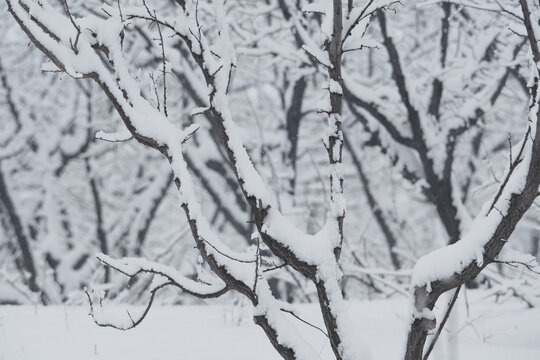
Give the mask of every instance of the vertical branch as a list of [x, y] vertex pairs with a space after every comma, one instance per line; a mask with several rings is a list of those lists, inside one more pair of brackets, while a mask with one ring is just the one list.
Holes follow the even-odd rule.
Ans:
[[[386, 17], [383, 11], [379, 11], [377, 14], [383, 39], [383, 43], [387, 51], [392, 71], [392, 77], [399, 93], [403, 104], [407, 111], [407, 116], [413, 137], [413, 145], [420, 159], [425, 176], [426, 181], [429, 186], [424, 187], [424, 191], [429, 200], [436, 206], [437, 212], [449, 237], [449, 242], [454, 243], [459, 240], [461, 236], [460, 221], [457, 215], [458, 211], [453, 201], [453, 195], [451, 179], [439, 176], [435, 170], [434, 164], [427, 144], [425, 138], [424, 130], [422, 126], [421, 117], [419, 112], [411, 100], [399, 54], [395, 44], [387, 29]], [[453, 159], [449, 158], [447, 163], [451, 165]], [[447, 169], [451, 169], [449, 165]]]
[[148, 213], [142, 222], [143, 224], [139, 228], [137, 232], [135, 249], [134, 250], [134, 254], [137, 256], [141, 256], [143, 246], [145, 242], [150, 228], [154, 220], [155, 220], [157, 211], [160, 206], [165, 198], [167, 193], [170, 186], [173, 181], [173, 175], [174, 174], [170, 173], [162, 184], [158, 195], [151, 200], [150, 208]]
[[286, 125], [287, 135], [289, 142], [289, 150], [286, 154], [286, 159], [292, 168], [292, 175], [289, 182], [289, 193], [294, 196], [297, 174], [296, 166], [297, 160], [298, 136], [299, 135], [300, 123], [303, 115], [302, 112], [302, 106], [307, 85], [306, 77], [300, 77], [294, 84], [289, 108], [287, 109], [286, 118]]
[[345, 206], [343, 196], [342, 152], [343, 146], [342, 119], [342, 92], [343, 84], [341, 64], [342, 60], [342, 33], [343, 29], [342, 18], [342, 5], [341, 0], [333, 0], [333, 11], [332, 15], [333, 23], [331, 36], [325, 40], [324, 47], [329, 57], [330, 67], [328, 67], [330, 107], [327, 117], [329, 127], [328, 132], [328, 136], [326, 145], [331, 169], [330, 174], [330, 191], [331, 215], [336, 219], [338, 228], [339, 238], [335, 245], [334, 252], [335, 258], [339, 260], [343, 238], [343, 222], [345, 214]]
[[443, 320], [440, 325], [423, 358], [423, 360], [428, 360], [429, 356], [433, 350], [435, 345], [443, 330], [446, 323], [450, 316], [450, 314], [455, 304], [462, 286], [463, 285], [459, 285], [455, 291], [449, 304]]
[[75, 22], [72, 15], [68, 5], [67, 0], [64, 0], [64, 4], [66, 12], [72, 24], [76, 30], [77, 32], [76, 37], [74, 42], [71, 42], [71, 38], [70, 41], [71, 47], [75, 54], [78, 54], [78, 44], [81, 33], [81, 28]]
[[[298, 137], [301, 121], [303, 116], [302, 111], [302, 106], [307, 86], [307, 81], [305, 76], [301, 76], [295, 80], [289, 106], [286, 113], [286, 129], [289, 142], [289, 147], [288, 151], [284, 156], [286, 160], [292, 169], [292, 175], [289, 180], [289, 194], [294, 196], [297, 176], [297, 171], [296, 167], [297, 159]], [[288, 5], [285, 0], [278, 0], [277, 3], [285, 20], [289, 22], [292, 16]], [[303, 41], [295, 26], [292, 30], [296, 46], [301, 49]]]
[[[21, 255], [21, 259], [19, 260], [24, 271], [28, 273], [28, 278], [27, 280], [29, 289], [34, 292], [39, 292], [40, 288], [37, 283], [37, 273], [31, 247], [29, 239], [24, 230], [21, 218], [17, 212], [14, 204], [10, 195], [8, 187], [5, 181], [5, 177], [0, 164], [0, 205], [4, 207], [14, 232]], [[41, 301], [44, 301], [43, 296]]]
[[[537, 197], [540, 183], [540, 146], [539, 129], [540, 107], [538, 93], [538, 68], [540, 56], [535, 29], [538, 18], [530, 13], [527, 0], [519, 0], [532, 56], [531, 67], [533, 81], [531, 83], [527, 130], [522, 141], [523, 157], [520, 161], [521, 152], [508, 170], [506, 180], [511, 178], [515, 181], [503, 181], [490, 207], [498, 206], [503, 209], [479, 214], [462, 240], [450, 248], [439, 249], [421, 258], [415, 267], [413, 274], [415, 290], [414, 299], [415, 314], [420, 315], [431, 312], [440, 295], [449, 290], [461, 287], [465, 282], [475, 278], [480, 272], [498, 256], [512, 234], [518, 223]], [[405, 356], [406, 360], [421, 360], [428, 332], [435, 328], [435, 319], [416, 315], [410, 325]], [[452, 260], [460, 265], [432, 278], [425, 264], [436, 264], [452, 257], [451, 253], [461, 255], [462, 259], [456, 258]], [[469, 251], [482, 254], [481, 260], [476, 256], [470, 256]], [[476, 241], [477, 245], [471, 249], [466, 246]], [[477, 239], [479, 233], [485, 234], [483, 239]], [[461, 253], [456, 253], [454, 249], [461, 249]], [[438, 330], [441, 331], [445, 319]], [[465, 260], [468, 255], [470, 259]]]
[[[98, 242], [99, 242], [100, 252], [104, 254], [109, 254], [107, 235], [104, 229], [103, 208], [102, 203], [96, 179], [92, 172], [89, 159], [86, 159], [86, 169], [89, 179], [89, 183], [91, 190], [93, 199], [96, 216], [96, 234]], [[109, 267], [105, 267], [105, 272], [103, 282], [108, 283], [110, 279], [110, 271]]]
[[5, 95], [7, 104], [13, 120], [16, 126], [15, 132], [19, 132], [22, 127], [22, 122], [21, 122], [19, 110], [15, 104], [13, 97], [13, 93], [12, 88], [8, 82], [5, 70], [0, 59], [0, 82], [5, 91]]
[[[343, 222], [345, 214], [345, 205], [343, 194], [342, 154], [343, 148], [342, 115], [342, 103], [343, 83], [341, 67], [343, 50], [342, 51], [343, 28], [343, 9], [341, 0], [333, 0], [332, 14], [327, 12], [326, 16], [332, 18], [332, 34], [323, 34], [326, 38], [322, 44], [330, 62], [327, 68], [329, 81], [328, 88], [330, 100], [330, 107], [327, 112], [328, 130], [328, 136], [325, 140], [330, 166], [330, 208], [331, 216], [330, 221], [334, 221], [336, 226], [332, 228], [333, 236], [334, 255], [336, 262], [334, 266], [337, 271], [343, 239]], [[338, 272], [327, 274], [321, 268], [318, 278], [315, 282], [321, 311], [332, 349], [337, 360], [360, 358], [356, 346], [347, 340], [353, 336], [347, 333], [352, 330], [350, 322], [344, 309], [343, 298], [339, 284], [340, 280]]]
[[[162, 58], [163, 92], [163, 108], [165, 116], [168, 116], [167, 105], [167, 95], [166, 74], [166, 67], [165, 48], [164, 41], [161, 29], [159, 22], [156, 22], [159, 36], [160, 38], [160, 42], [162, 54]], [[154, 10], [154, 17], [156, 17], [156, 14]]]
[[[441, 5], [444, 13], [441, 23], [440, 55], [440, 66], [442, 71], [446, 65], [446, 61], [448, 46], [449, 33], [449, 29], [450, 25], [449, 20], [451, 12], [451, 7], [452, 5], [448, 2], [446, 2]], [[439, 120], [440, 118], [440, 108], [443, 91], [443, 84], [441, 80], [437, 77], [433, 80], [432, 87], [432, 93], [430, 102], [428, 112], [434, 116]]]
[[345, 148], [349, 153], [360, 178], [362, 184], [362, 188], [368, 202], [369, 207], [370, 207], [377, 222], [385, 238], [389, 250], [389, 254], [393, 265], [396, 270], [401, 268], [401, 263], [397, 253], [393, 250], [397, 244], [396, 237], [391, 229], [390, 225], [385, 218], [385, 217], [380, 205], [372, 192], [369, 180], [365, 173], [361, 162], [347, 136], [344, 133], [344, 142]]

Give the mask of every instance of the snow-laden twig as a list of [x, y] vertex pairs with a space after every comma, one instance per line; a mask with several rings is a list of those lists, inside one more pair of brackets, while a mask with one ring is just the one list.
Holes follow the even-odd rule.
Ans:
[[190, 279], [182, 275], [176, 269], [155, 262], [140, 258], [130, 258], [114, 259], [104, 254], [99, 254], [95, 256], [101, 263], [129, 277], [134, 277], [142, 273], [150, 273], [155, 275], [159, 275], [167, 279], [169, 284], [173, 285], [194, 296], [201, 298], [208, 298], [217, 297], [225, 293], [228, 289], [226, 284], [216, 278], [214, 283], [201, 283]]

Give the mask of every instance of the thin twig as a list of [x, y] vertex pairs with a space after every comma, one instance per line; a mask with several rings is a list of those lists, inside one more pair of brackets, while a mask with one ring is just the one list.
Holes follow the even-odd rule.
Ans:
[[201, 238], [202, 240], [215, 250], [221, 255], [226, 257], [232, 260], [243, 263], [255, 263], [257, 262], [256, 258], [255, 260], [241, 260], [233, 257], [224, 253], [218, 249], [212, 244], [205, 239], [203, 238]]
[[529, 139], [529, 135], [531, 132], [531, 126], [529, 126], [526, 133], [521, 147], [516, 159], [512, 162], [508, 172], [493, 201], [487, 214], [489, 214], [502, 194], [503, 191], [509, 179], [516, 167], [520, 164], [523, 159], [521, 157], [523, 153], [526, 144]]
[[[168, 116], [167, 105], [167, 95], [166, 74], [166, 66], [165, 49], [163, 37], [160, 24], [159, 22], [156, 22], [159, 35], [160, 39], [160, 43], [162, 52], [162, 59], [163, 87], [163, 107], [164, 113], [166, 117]], [[156, 13], [154, 10], [154, 18], [158, 19], [157, 18]]]
[[76, 54], [78, 54], [78, 51], [77, 47], [79, 39], [81, 32], [80, 26], [77, 25], [74, 20], [68, 5], [67, 0], [64, 0], [64, 3], [66, 11], [71, 22], [77, 31], [77, 33], [76, 38], [74, 43], [71, 43], [71, 38], [70, 41], [72, 49], [75, 53]]
[[433, 349], [446, 323], [455, 304], [462, 285], [459, 285], [454, 293], [454, 294], [450, 303], [443, 319], [439, 327], [435, 336], [430, 344], [428, 349], [425, 354], [423, 358], [423, 360], [427, 360]]
[[329, 338], [326, 332], [319, 327], [316, 326], [301, 318], [293, 312], [289, 310], [283, 309], [279, 309], [283, 312], [291, 314], [294, 317], [300, 321], [318, 330], [322, 333], [328, 338]]

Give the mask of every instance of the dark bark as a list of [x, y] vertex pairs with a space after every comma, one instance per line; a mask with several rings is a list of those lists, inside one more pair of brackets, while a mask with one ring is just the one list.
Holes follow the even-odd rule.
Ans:
[[2, 169], [0, 164], [0, 204], [5, 210], [15, 237], [20, 255], [20, 263], [22, 268], [27, 273], [25, 279], [30, 290], [34, 292], [39, 292], [40, 288], [37, 283], [37, 273], [31, 247], [28, 236], [25, 232], [21, 218], [17, 211], [13, 201], [5, 178], [5, 174]]
[[395, 236], [386, 220], [381, 207], [374, 195], [371, 189], [370, 183], [363, 169], [361, 162], [348, 139], [348, 138], [344, 133], [344, 142], [345, 148], [350, 154], [354, 165], [357, 171], [362, 184], [362, 189], [367, 200], [370, 208], [378, 225], [382, 232], [389, 250], [389, 254], [393, 265], [395, 269], [401, 269], [401, 264], [399, 258], [393, 249], [397, 244], [396, 236]]
[[[250, 228], [237, 219], [237, 218], [229, 208], [222, 200], [217, 191], [210, 185], [210, 181], [196, 165], [189, 156], [185, 155], [186, 161], [194, 175], [197, 176], [205, 190], [209, 194], [220, 213], [224, 216], [228, 223], [236, 230], [238, 234], [243, 235], [244, 239], [249, 240]], [[247, 211], [244, 198], [240, 199], [237, 199], [237, 203], [244, 205], [240, 208]], [[231, 180], [228, 176], [221, 173], [227, 183]], [[224, 166], [218, 167], [225, 172]], [[207, 163], [208, 168], [212, 168], [212, 165]], [[234, 191], [235, 197], [239, 195]], [[233, 187], [238, 190], [237, 186]]]
[[294, 84], [290, 104], [286, 114], [286, 125], [287, 137], [289, 141], [289, 150], [287, 153], [287, 161], [292, 168], [293, 174], [289, 182], [289, 190], [290, 194], [295, 194], [295, 189], [297, 174], [296, 165], [297, 159], [298, 137], [301, 120], [303, 116], [302, 111], [302, 105], [307, 85], [306, 79], [304, 77], [300, 77]]
[[166, 180], [162, 185], [158, 196], [154, 198], [149, 206], [150, 207], [147, 215], [144, 219], [142, 226], [140, 226], [136, 236], [136, 242], [134, 252], [135, 256], [140, 256], [142, 253], [142, 248], [145, 242], [151, 225], [156, 216], [155, 216], [158, 209], [161, 204], [165, 198], [170, 185], [172, 184], [174, 174], [170, 173]]
[[[19, 270], [23, 270], [23, 276], [30, 290], [34, 292], [40, 291], [37, 281], [37, 275], [29, 238], [25, 232], [23, 223], [11, 196], [4, 172], [3, 172], [0, 161], [0, 205], [3, 209], [9, 222], [8, 226], [11, 228], [15, 237], [20, 257], [16, 259], [15, 263]], [[0, 82], [5, 92], [5, 96], [11, 118], [16, 123], [15, 134], [6, 140], [6, 143], [1, 145], [6, 146], [22, 128], [22, 123], [20, 117], [20, 113], [13, 98], [13, 93], [12, 88], [9, 84], [5, 70], [0, 61]]]
[[[293, 174], [289, 182], [289, 193], [294, 196], [297, 176], [297, 167], [296, 165], [297, 159], [298, 137], [301, 121], [304, 115], [302, 113], [302, 106], [307, 86], [307, 82], [305, 77], [301, 77], [296, 80], [294, 84], [289, 106], [286, 113], [286, 125], [287, 137], [289, 141], [289, 148], [286, 154], [286, 161], [292, 167]], [[286, 21], [290, 21], [292, 15], [288, 5], [285, 0], [278, 0], [278, 5]], [[293, 28], [293, 34], [296, 46], [300, 49], [304, 43], [299, 33]]]
[[[15, 134], [22, 128], [22, 123], [20, 119], [20, 114], [18, 109], [13, 98], [13, 93], [12, 88], [9, 83], [7, 77], [5, 70], [3, 66], [0, 57], [0, 82], [5, 92], [5, 96], [9, 111], [11, 115], [12, 120], [16, 123]], [[6, 139], [8, 143], [11, 139]]]
[[[221, 213], [240, 235], [244, 235], [244, 238], [249, 239], [251, 232], [249, 226], [244, 226], [230, 210], [226, 206], [222, 206], [223, 202], [218, 192], [212, 186], [210, 181], [203, 173], [200, 169], [195, 167], [189, 156], [186, 156], [186, 160], [191, 169], [194, 173], [200, 179], [203, 186], [215, 202], [218, 199], [218, 207]], [[209, 168], [215, 171], [223, 178], [229, 189], [234, 195], [237, 204], [242, 211], [247, 211], [247, 206], [241, 190], [236, 180], [230, 172], [230, 168], [226, 168], [223, 164], [227, 159], [223, 162], [218, 159], [212, 159], [206, 164]], [[187, 93], [197, 106], [201, 107], [206, 106], [205, 101], [199, 97], [197, 93], [186, 77], [182, 73], [176, 72], [173, 68], [173, 73], [177, 76]], [[219, 131], [216, 127], [215, 122], [210, 112], [203, 113], [212, 127], [210, 133], [219, 151], [223, 149], [222, 143], [219, 137]], [[177, 49], [182, 52], [180, 44]]]
[[[445, 69], [444, 68], [446, 64], [446, 59], [448, 47], [449, 26], [450, 26], [449, 20], [452, 6], [450, 3], [446, 2], [441, 4], [444, 14], [441, 23], [440, 55], [440, 61], [441, 69]], [[428, 112], [434, 116], [439, 120], [440, 118], [440, 108], [443, 92], [443, 84], [441, 80], [437, 78], [434, 78], [432, 86], [432, 93], [430, 103], [428, 108]]]
[[339, 334], [337, 322], [331, 310], [330, 300], [325, 283], [321, 281], [316, 282], [316, 286], [318, 298], [324, 323], [327, 330], [327, 334], [333, 351], [335, 356], [336, 360], [342, 360], [342, 353], [340, 349], [341, 342], [342, 342], [340, 334]]
[[[457, 209], [453, 201], [452, 188], [450, 175], [440, 178], [434, 171], [433, 161], [429, 155], [429, 150], [426, 144], [418, 110], [411, 103], [398, 51], [391, 37], [387, 34], [386, 15], [380, 10], [377, 15], [379, 22], [383, 39], [383, 43], [387, 51], [392, 69], [392, 75], [402, 101], [407, 111], [408, 119], [413, 137], [414, 147], [420, 159], [428, 187], [424, 188], [424, 191], [429, 200], [435, 205], [437, 212], [446, 231], [449, 236], [449, 243], [454, 243], [460, 239], [460, 222], [457, 216]], [[453, 158], [453, 147], [455, 143], [449, 143], [446, 148], [451, 151], [447, 153], [447, 169], [451, 169]]]
[[[477, 261], [472, 261], [464, 270], [449, 277], [431, 282], [429, 292], [427, 286], [417, 287], [414, 292], [416, 311], [427, 309], [432, 310], [441, 294], [451, 289], [456, 288], [473, 279], [488, 265], [493, 262], [509, 239], [515, 228], [525, 213], [530, 207], [538, 195], [538, 190], [540, 183], [540, 135], [540, 112], [538, 94], [539, 79], [535, 77], [530, 93], [530, 108], [537, 107], [535, 114], [529, 114], [536, 118], [527, 120], [535, 126], [534, 130], [529, 126], [524, 138], [524, 147], [526, 142], [532, 141], [531, 158], [529, 164], [523, 164], [519, 154], [513, 162], [504, 181], [501, 185], [495, 197], [495, 202], [506, 185], [508, 179], [513, 173], [514, 169], [518, 166], [529, 166], [523, 191], [510, 195], [508, 211], [502, 217], [494, 232], [484, 246], [483, 259], [480, 266]], [[435, 328], [435, 322], [424, 319], [415, 319], [412, 323], [409, 331], [405, 357], [405, 360], [422, 360], [423, 350], [429, 330]], [[540, 60], [540, 53], [530, 17], [527, 0], [520, 0], [524, 23], [527, 30], [527, 35], [533, 57], [534, 63], [538, 64]], [[535, 139], [532, 138], [531, 133], [535, 133]]]
[[[96, 216], [96, 235], [98, 242], [100, 250], [103, 254], [109, 254], [108, 242], [106, 233], [104, 227], [103, 206], [97, 182], [95, 177], [92, 171], [88, 160], [86, 160], [86, 168], [89, 180], [89, 186], [90, 186], [94, 204], [94, 208]], [[110, 271], [109, 267], [105, 267], [105, 273], [103, 279], [104, 283], [108, 283], [110, 279]]]
[[267, 317], [263, 316], [257, 316], [257, 315], [253, 317], [254, 323], [261, 327], [266, 334], [270, 342], [276, 351], [280, 354], [283, 359], [288, 360], [295, 360], [296, 356], [294, 350], [288, 347], [285, 347], [279, 343], [278, 339], [278, 335], [273, 327], [269, 323]]
[[[378, 108], [376, 104], [365, 101], [359, 97], [354, 94], [348, 87], [344, 85], [343, 88], [343, 95], [347, 103], [351, 106], [357, 106], [363, 109], [381, 124], [394, 140], [399, 143], [410, 148], [415, 148], [415, 144], [414, 140], [408, 137], [403, 136], [399, 131], [388, 118], [388, 117], [381, 112]], [[367, 131], [368, 126], [364, 126]]]

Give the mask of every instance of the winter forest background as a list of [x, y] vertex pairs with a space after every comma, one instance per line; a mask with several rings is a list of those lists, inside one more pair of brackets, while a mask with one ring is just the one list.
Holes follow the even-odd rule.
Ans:
[[[540, 4], [532, 0], [453, 0], [449, 1], [335, 0], [147, 0], [96, 1], [92, 0], [7, 0], [0, 2], [0, 305], [0, 358], [7, 359], [76, 359], [133, 359], [152, 348], [150, 358], [367, 359], [370, 345], [374, 359], [475, 359], [540, 358], [540, 276], [535, 268], [540, 243], [539, 203], [535, 203], [540, 181], [540, 138], [537, 142]], [[79, 353], [62, 352], [52, 344], [67, 339]], [[216, 343], [215, 352], [177, 343], [181, 337], [204, 347]], [[96, 327], [88, 313], [98, 325], [126, 329], [141, 325], [117, 338], [117, 332]], [[39, 345], [34, 339], [51, 330], [52, 342]], [[57, 329], [72, 316], [68, 334]]]

